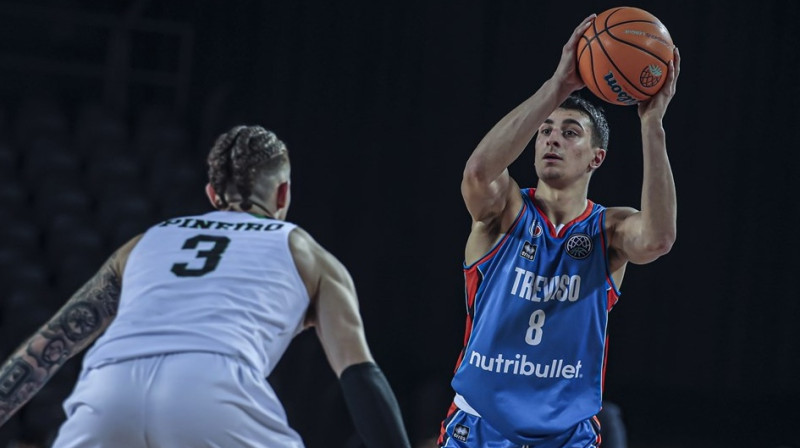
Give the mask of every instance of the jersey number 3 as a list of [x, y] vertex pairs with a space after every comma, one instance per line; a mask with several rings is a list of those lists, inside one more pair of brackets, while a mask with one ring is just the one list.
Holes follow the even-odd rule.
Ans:
[[200, 258], [205, 259], [204, 264], [198, 268], [189, 268], [187, 263], [177, 263], [172, 266], [171, 270], [176, 276], [183, 277], [195, 277], [202, 276], [216, 269], [222, 255], [230, 243], [230, 239], [223, 236], [198, 235], [186, 240], [181, 249], [196, 249], [200, 243], [211, 243], [213, 244], [208, 250], [197, 250], [196, 258]]

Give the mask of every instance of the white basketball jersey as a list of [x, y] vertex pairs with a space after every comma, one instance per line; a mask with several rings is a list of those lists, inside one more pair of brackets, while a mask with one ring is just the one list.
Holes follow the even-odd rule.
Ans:
[[288, 245], [288, 236], [296, 226], [290, 223], [239, 212], [214, 211], [203, 215], [170, 219], [149, 229], [131, 252], [124, 271], [118, 316], [84, 357], [84, 366], [88, 368], [130, 358], [189, 351], [213, 352], [238, 357], [249, 363], [265, 377], [272, 371], [294, 336], [301, 331], [310, 300], [305, 286], [297, 270]]

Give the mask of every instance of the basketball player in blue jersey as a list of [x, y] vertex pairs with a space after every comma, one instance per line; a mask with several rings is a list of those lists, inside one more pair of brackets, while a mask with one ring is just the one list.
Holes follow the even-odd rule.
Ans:
[[[662, 123], [669, 102], [675, 93], [680, 64], [677, 49], [663, 89], [648, 101], [639, 104], [644, 161], [641, 211], [628, 207], [605, 208], [586, 198], [591, 174], [603, 164], [608, 146], [608, 125], [600, 109], [572, 93], [584, 87], [576, 68], [576, 44], [595, 16], [591, 14], [575, 30], [565, 45], [555, 73], [529, 98], [501, 119], [484, 137], [466, 163], [461, 190], [473, 223], [465, 248], [467, 320], [464, 344], [452, 382], [456, 397], [442, 425], [439, 447], [479, 447], [582, 448], [599, 446], [601, 440], [597, 418], [601, 405], [605, 362], [607, 314], [617, 300], [627, 263], [646, 264], [669, 252], [676, 236], [676, 197]], [[507, 167], [518, 158], [533, 139], [537, 188], [521, 189], [509, 175]]]
[[271, 132], [257, 126], [238, 126], [218, 138], [208, 157], [210, 182], [205, 190], [217, 211], [197, 216], [178, 217], [159, 223], [121, 247], [74, 296], [0, 367], [0, 424], [6, 421], [40, 389], [68, 359], [95, 342], [84, 357], [79, 380], [64, 406], [67, 416], [54, 443], [55, 448], [139, 447], [144, 448], [207, 447], [212, 448], [303, 447], [301, 437], [289, 427], [283, 407], [266, 380], [294, 336], [306, 328], [314, 326], [330, 364], [339, 379], [344, 397], [361, 437], [369, 448], [410, 448], [395, 395], [368, 349], [354, 286], [347, 269], [301, 228], [285, 220], [290, 203], [289, 160], [286, 146]]

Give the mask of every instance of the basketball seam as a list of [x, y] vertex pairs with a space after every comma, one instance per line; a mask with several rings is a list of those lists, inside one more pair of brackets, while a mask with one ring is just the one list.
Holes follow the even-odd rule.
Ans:
[[605, 18], [603, 23], [604, 27], [603, 31], [598, 32], [597, 27], [597, 20], [592, 21], [592, 28], [595, 34], [591, 38], [587, 37], [584, 33], [581, 37], [586, 43], [579, 53], [577, 59], [578, 65], [588, 48], [589, 65], [591, 74], [591, 79], [594, 83], [595, 90], [607, 101], [619, 104], [615, 99], [609, 99], [600, 87], [594, 67], [594, 55], [591, 45], [596, 39], [599, 48], [605, 55], [608, 61], [618, 73], [621, 79], [624, 79], [634, 90], [643, 95], [650, 97], [649, 93], [641, 89], [622, 72], [619, 67], [612, 58], [600, 39], [603, 33], [607, 33], [610, 38], [616, 41], [629, 46], [650, 56], [668, 66], [668, 62], [645, 48], [641, 46], [624, 40], [612, 34], [611, 30], [622, 25], [634, 23], [645, 23], [664, 27], [659, 21], [639, 19], [626, 20], [609, 26], [610, 19], [617, 13], [625, 8], [620, 7], [610, 12]]
[[[634, 48], [638, 49], [647, 54], [653, 56], [653, 57], [668, 66], [668, 61], [663, 60], [662, 58], [648, 50], [638, 45], [621, 39], [610, 32], [611, 28], [607, 28], [604, 32], [606, 32], [612, 38], [618, 42], [622, 42]], [[623, 24], [636, 22], [640, 22], [656, 24], [655, 22], [645, 21], [630, 21], [622, 23], [615, 24], [612, 28]]]
[[[649, 97], [652, 96], [651, 94], [638, 88], [635, 83], [630, 80], [622, 71], [611, 57], [601, 41], [598, 40], [598, 44], [600, 48], [606, 56], [609, 62], [616, 70], [619, 76], [623, 79], [635, 90], [640, 93]], [[640, 50], [650, 55], [650, 53], [635, 45], [631, 44], [616, 37], [612, 34], [608, 32], [608, 35], [618, 42], [622, 42]], [[660, 61], [663, 62], [661, 59], [656, 56], [651, 54], [653, 56]], [[610, 28], [606, 27], [606, 32]], [[652, 22], [646, 22], [649, 23], [654, 23]]]
[[[668, 64], [656, 55], [639, 46], [623, 40], [613, 35], [610, 31], [611, 29], [621, 25], [632, 23], [649, 23], [655, 25], [659, 25], [659, 22], [648, 20], [636, 19], [638, 20], [630, 20], [618, 23], [611, 26], [608, 25], [610, 18], [623, 8], [618, 8], [612, 12], [606, 17], [604, 25], [606, 26], [604, 31], [614, 40], [628, 45], [654, 57], [666, 65]], [[635, 83], [630, 80], [626, 74], [622, 72], [603, 46], [602, 41], [598, 41], [600, 47], [616, 70], [623, 79], [638, 92], [649, 97], [651, 95], [637, 87]]]
[[[617, 65], [605, 49], [601, 41], [598, 41], [599, 45], [608, 58], [609, 62], [614, 66], [620, 77], [624, 79], [632, 88], [640, 93], [649, 97], [653, 95], [639, 88], [635, 82], [631, 81], [628, 77]], [[667, 62], [651, 52], [639, 46], [621, 39], [609, 32], [610, 28], [606, 28], [607, 35], [616, 41], [623, 43], [653, 57], [668, 66]], [[645, 22], [648, 23], [655, 23], [653, 22]], [[613, 26], [620, 25], [618, 24]]]
[[[599, 84], [595, 70], [593, 69], [594, 65], [593, 51], [590, 45], [591, 43], [591, 39], [584, 50], [587, 48], [589, 49], [589, 61], [591, 69], [592, 79], [594, 82], [595, 87], [595, 91], [599, 92], [604, 99], [604, 100], [614, 102], [608, 98], [599, 86]], [[597, 35], [596, 20], [591, 23], [595, 33], [595, 38]]]
[[[592, 20], [592, 27], [594, 31], [594, 35], [595, 36], [590, 39], [585, 37], [585, 31], [582, 37], [583, 38], [587, 40], [586, 48], [585, 46], [578, 55], [578, 61], [586, 49], [591, 43], [594, 40], [598, 38], [598, 33], [596, 25], [596, 20]], [[619, 8], [610, 13], [609, 16], [615, 13], [621, 9], [623, 8]], [[607, 25], [606, 28], [607, 30]]]
[[655, 25], [660, 25], [656, 22], [643, 20], [636, 19], [638, 20], [630, 20], [623, 22], [617, 23], [609, 27], [604, 28], [604, 30], [598, 33], [595, 28], [595, 35], [590, 39], [586, 37], [588, 44], [595, 40], [599, 38], [602, 34], [607, 33], [612, 36], [608, 31], [619, 26], [628, 24], [633, 23], [647, 23]]

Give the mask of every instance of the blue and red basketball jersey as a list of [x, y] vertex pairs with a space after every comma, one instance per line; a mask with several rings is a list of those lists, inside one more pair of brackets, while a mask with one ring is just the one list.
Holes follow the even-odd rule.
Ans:
[[533, 203], [535, 189], [522, 189], [523, 207], [508, 233], [480, 261], [464, 267], [468, 316], [464, 348], [458, 361], [452, 385], [457, 394], [488, 423], [511, 441], [520, 444], [531, 444], [547, 435], [560, 433], [597, 414], [601, 406], [604, 371], [607, 314], [620, 295], [609, 273], [604, 230], [605, 208], [589, 201], [586, 210], [578, 217], [557, 230]]

